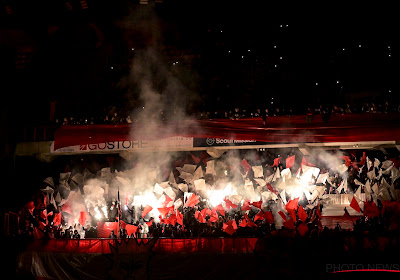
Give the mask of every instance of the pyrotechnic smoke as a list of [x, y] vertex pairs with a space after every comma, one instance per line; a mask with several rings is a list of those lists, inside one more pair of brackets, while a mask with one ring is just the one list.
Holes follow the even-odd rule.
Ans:
[[90, 215], [99, 219], [103, 216], [107, 217], [107, 213], [105, 206], [107, 209], [107, 204], [104, 196], [105, 190], [109, 188], [106, 182], [99, 179], [89, 179], [85, 184], [83, 188], [84, 194], [84, 199], [87, 210], [90, 214]]
[[[332, 153], [322, 150], [313, 150], [310, 156], [311, 161], [313, 162], [317, 162], [321, 163], [334, 172], [338, 172], [338, 170], [343, 164], [343, 159], [340, 157], [344, 155], [341, 151], [330, 152]], [[344, 172], [339, 175], [344, 179], [348, 177], [348, 173]]]
[[[163, 141], [157, 141], [170, 136], [179, 136], [186, 133], [180, 127], [188, 127], [199, 130], [195, 123], [187, 113], [188, 109], [197, 99], [197, 95], [185, 85], [194, 83], [189, 80], [180, 80], [182, 71], [191, 72], [190, 61], [185, 60], [185, 65], [169, 61], [163, 54], [163, 38], [161, 30], [165, 27], [150, 4], [148, 7], [131, 10], [128, 16], [116, 24], [125, 32], [127, 41], [139, 46], [134, 48], [133, 57], [130, 73], [120, 81], [119, 85], [127, 91], [127, 103], [138, 105], [133, 112], [135, 122], [132, 124], [131, 139], [135, 141], [156, 141], [157, 144], [151, 145], [153, 151], [149, 151], [132, 154], [125, 153], [124, 157], [128, 160], [127, 166], [128, 170], [119, 173], [110, 183], [108, 197], [116, 198], [118, 190], [120, 191], [121, 203], [129, 206], [134, 206], [135, 210], [151, 202], [153, 207], [155, 203], [161, 197], [154, 195], [153, 191], [155, 184], [167, 181], [170, 173], [171, 163], [176, 154], [169, 152], [165, 152], [167, 147]], [[152, 214], [158, 214], [156, 208]], [[183, 120], [185, 125], [180, 125]]]

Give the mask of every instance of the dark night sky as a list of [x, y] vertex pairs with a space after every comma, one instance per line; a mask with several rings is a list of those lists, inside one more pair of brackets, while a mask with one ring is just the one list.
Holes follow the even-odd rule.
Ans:
[[[35, 15], [21, 8], [17, 9], [13, 21], [9, 17], [3, 21], [4, 28], [20, 29], [33, 49], [32, 58], [24, 70], [7, 71], [4, 88], [11, 92], [6, 103], [10, 109], [20, 108], [21, 113], [14, 117], [45, 120], [48, 115], [49, 101], [57, 100], [61, 115], [70, 110], [74, 113], [86, 110], [97, 112], [99, 108], [94, 108], [94, 99], [99, 107], [106, 107], [110, 104], [126, 103], [124, 89], [117, 89], [116, 84], [128, 71], [132, 56], [131, 47], [138, 51], [154, 46], [160, 51], [163, 61], [183, 84], [200, 96], [200, 108], [232, 107], [239, 103], [251, 108], [255, 104], [268, 105], [272, 96], [292, 103], [343, 102], [351, 96], [364, 92], [373, 92], [385, 99], [395, 99], [398, 91], [398, 44], [395, 40], [400, 33], [392, 7], [385, 4], [353, 7], [332, 1], [320, 6], [293, 6], [285, 1], [278, 4], [266, 4], [261, 1], [246, 1], [234, 4], [229, 1], [165, 1], [161, 4], [149, 5], [138, 5], [136, 1], [118, 1], [107, 3], [87, 0], [88, 8], [83, 10], [78, 0], [70, 2], [73, 11], [68, 10], [65, 0], [50, 2], [47, 10], [48, 38], [38, 35]], [[171, 49], [196, 55], [173, 68], [173, 62], [182, 58], [161, 52], [165, 46]], [[15, 67], [15, 53], [19, 43], [6, 48], [3, 42], [3, 58], [8, 60], [8, 66]], [[105, 36], [100, 47], [95, 46], [98, 37], [91, 23]]]

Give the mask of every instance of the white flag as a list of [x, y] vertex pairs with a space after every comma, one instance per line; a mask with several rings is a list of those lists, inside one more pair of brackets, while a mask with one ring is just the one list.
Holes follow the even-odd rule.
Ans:
[[199, 180], [194, 180], [194, 185], [197, 191], [206, 191], [206, 187], [205, 180], [203, 179], [197, 179]]
[[325, 183], [329, 176], [329, 172], [325, 172], [327, 173], [323, 173], [319, 174], [318, 178], [316, 183], [325, 184]]
[[263, 177], [263, 167], [261, 166], [252, 166], [252, 169], [254, 173], [254, 177], [259, 178]]
[[375, 177], [375, 169], [371, 170], [371, 171], [367, 173], [367, 177], [371, 180], [373, 180]]
[[375, 158], [374, 163], [374, 167], [377, 168], [379, 167], [380, 163], [379, 159]]

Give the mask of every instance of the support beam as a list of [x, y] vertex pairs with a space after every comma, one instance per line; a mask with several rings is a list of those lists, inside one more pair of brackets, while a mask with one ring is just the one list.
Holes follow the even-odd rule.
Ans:
[[400, 141], [396, 141], [395, 143], [395, 147], [398, 148], [396, 149], [400, 151]]
[[298, 148], [303, 155], [307, 156], [311, 154], [311, 150], [309, 146], [306, 144], [299, 144]]

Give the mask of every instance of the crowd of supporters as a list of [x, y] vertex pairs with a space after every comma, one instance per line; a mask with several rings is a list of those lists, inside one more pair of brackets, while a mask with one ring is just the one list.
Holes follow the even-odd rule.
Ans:
[[198, 119], [230, 119], [253, 118], [263, 118], [264, 120], [269, 117], [282, 116], [306, 115], [309, 119], [311, 115], [322, 115], [327, 122], [332, 114], [372, 113], [385, 113], [400, 112], [400, 105], [394, 104], [390, 104], [387, 101], [383, 103], [367, 102], [355, 105], [346, 104], [340, 105], [323, 105], [319, 104], [315, 106], [304, 107], [286, 106], [276, 106], [272, 105], [265, 107], [260, 107], [247, 109], [239, 106], [232, 109], [222, 109], [197, 111], [193, 112], [188, 112], [184, 114], [178, 114], [174, 111], [170, 111], [160, 108], [150, 114], [141, 114], [140, 108], [129, 110], [119, 110], [115, 105], [107, 110], [103, 109], [103, 115], [95, 115], [85, 112], [73, 115], [59, 117], [55, 119], [55, 126], [68, 125], [108, 124], [135, 123], [144, 117], [156, 119], [162, 121], [180, 119], [183, 117], [188, 117]]
[[[364, 232], [386, 233], [399, 230], [398, 224], [400, 211], [399, 205], [394, 196], [399, 188], [398, 170], [400, 161], [398, 153], [391, 155], [384, 155], [368, 154], [376, 159], [368, 169], [365, 160], [361, 165], [356, 156], [350, 153], [343, 157], [344, 162], [351, 161], [345, 174], [340, 174], [316, 163], [322, 173], [329, 172], [329, 178], [325, 184], [318, 184], [325, 187], [324, 194], [331, 194], [335, 193], [345, 177], [348, 182], [348, 188], [340, 187], [340, 193], [355, 193], [360, 189], [360, 193], [365, 193], [365, 185], [368, 178], [368, 172], [374, 172], [374, 178], [370, 181], [371, 185], [376, 183], [383, 188], [383, 180], [394, 188], [388, 192], [389, 197], [384, 199], [379, 195], [374, 195], [375, 213], [371, 215], [365, 213], [357, 219], [348, 217], [354, 224], [354, 228], [350, 230], [341, 228], [339, 224], [334, 228], [323, 227], [321, 223], [321, 213], [324, 203], [317, 197], [313, 202], [302, 193], [299, 198], [294, 217], [287, 215], [287, 220], [277, 226], [277, 213], [283, 199], [290, 201], [290, 194], [283, 195], [282, 190], [278, 188], [280, 180], [273, 181], [258, 190], [262, 191], [267, 190], [276, 193], [276, 197], [257, 206], [246, 205], [245, 201], [223, 211], [215, 210], [207, 200], [199, 195], [199, 202], [192, 206], [180, 205], [175, 211], [174, 217], [161, 216], [157, 218], [141, 215], [145, 207], [136, 208], [123, 202], [119, 202], [114, 198], [107, 201], [107, 214], [102, 217], [102, 222], [118, 222], [121, 227], [120, 232], [113, 232], [108, 238], [134, 238], [157, 237], [180, 238], [246, 236], [260, 237], [278, 234], [284, 234], [290, 236], [314, 236], [327, 235], [337, 232], [353, 234]], [[68, 224], [65, 211], [60, 223], [55, 224], [56, 213], [61, 213], [61, 208], [57, 208], [43, 197], [42, 191], [38, 191], [38, 195], [34, 198], [30, 210], [27, 205], [19, 212], [19, 227], [15, 234], [31, 238], [40, 236], [40, 238], [97, 238], [97, 219], [89, 213], [90, 219], [84, 224]], [[262, 164], [266, 178], [287, 167], [284, 160], [276, 161], [278, 155], [267, 152], [262, 154], [248, 161], [255, 165]], [[195, 165], [193, 153], [182, 153], [183, 158], [173, 164], [179, 166], [177, 162]], [[211, 185], [218, 179], [207, 174], [204, 177]], [[300, 207], [305, 210], [306, 216], [300, 217], [299, 211]], [[130, 234], [124, 229], [128, 225], [133, 226], [134, 232], [130, 229]], [[227, 224], [235, 228], [232, 233], [226, 230]], [[251, 170], [246, 176], [251, 180], [255, 180]], [[43, 186], [55, 189], [47, 180]], [[175, 176], [176, 183], [183, 182], [181, 178]], [[386, 163], [391, 163], [390, 169], [383, 167]], [[286, 157], [295, 155], [293, 149]], [[300, 166], [295, 164], [291, 170], [296, 170]], [[365, 198], [370, 201], [372, 197], [371, 193], [369, 197]], [[76, 191], [83, 190], [76, 186]], [[182, 215], [180, 220], [177, 215]]]

